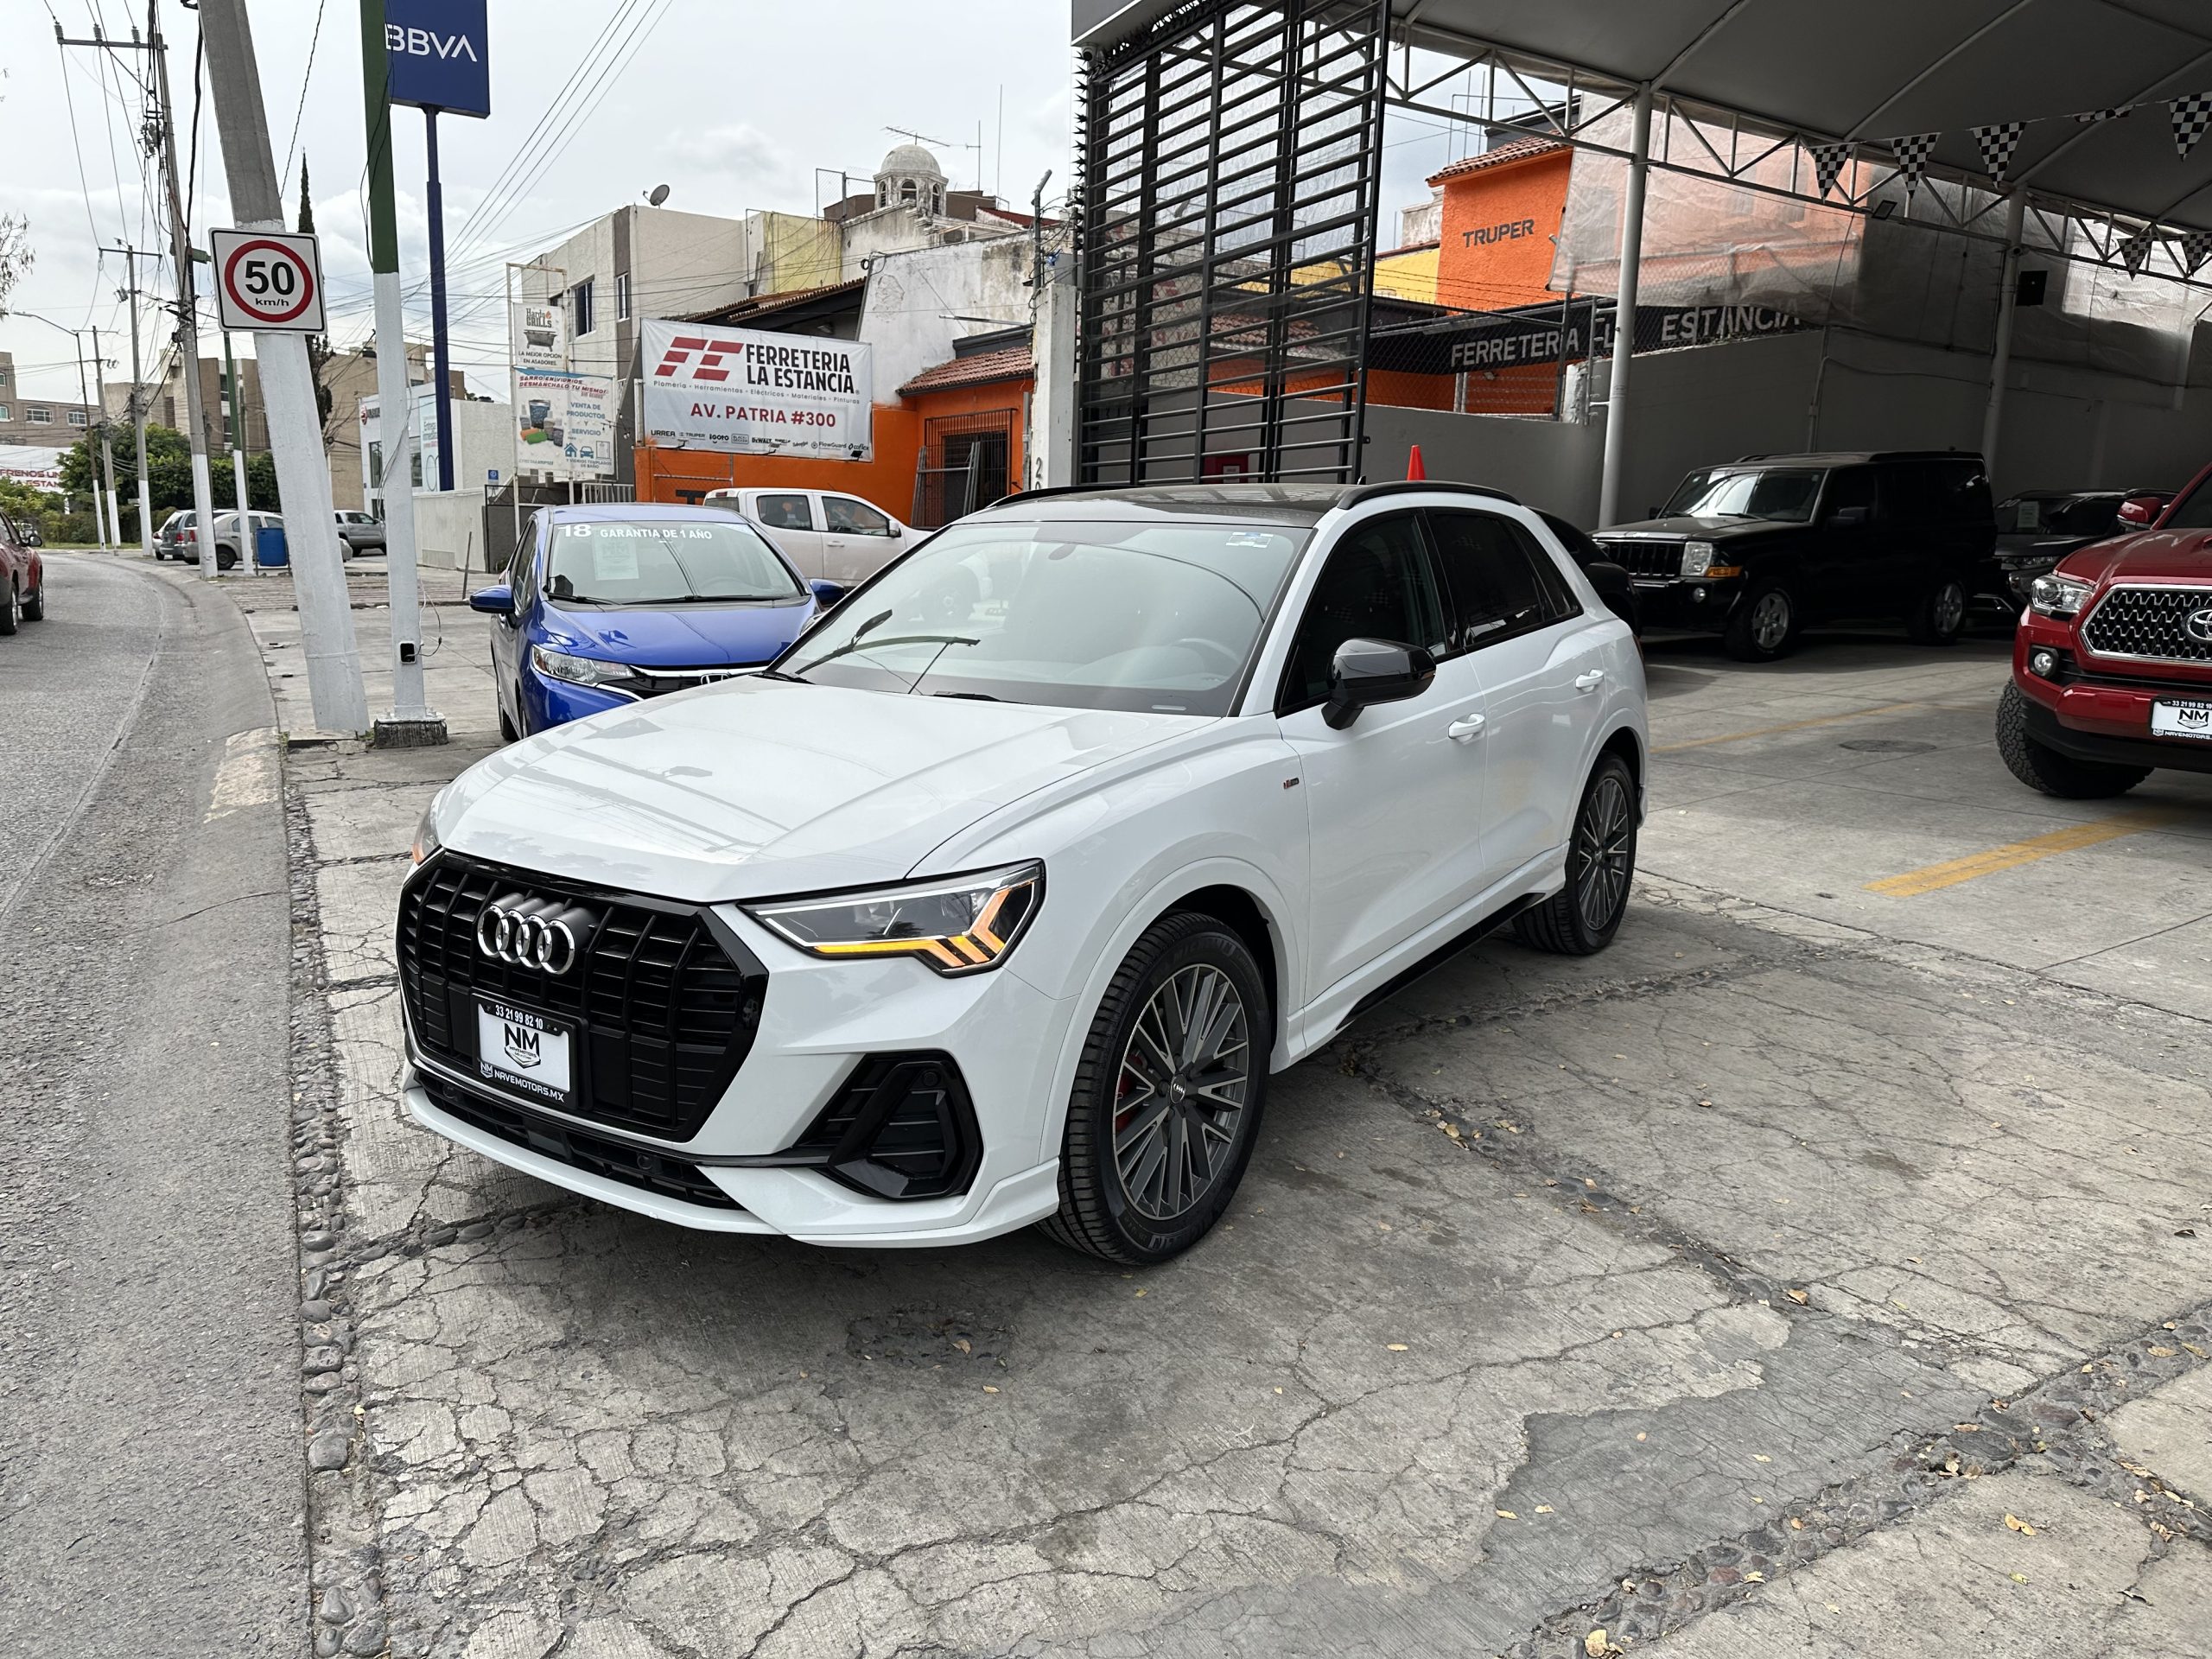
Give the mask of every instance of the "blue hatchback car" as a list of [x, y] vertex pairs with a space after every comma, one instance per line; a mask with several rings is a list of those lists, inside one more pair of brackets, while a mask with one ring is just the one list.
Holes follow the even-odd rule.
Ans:
[[492, 656], [502, 734], [511, 741], [591, 714], [743, 673], [772, 660], [842, 591], [827, 582], [808, 582], [779, 550], [743, 518], [718, 508], [626, 503], [542, 508], [527, 528], [505, 582], [473, 594], [471, 607], [493, 617]]

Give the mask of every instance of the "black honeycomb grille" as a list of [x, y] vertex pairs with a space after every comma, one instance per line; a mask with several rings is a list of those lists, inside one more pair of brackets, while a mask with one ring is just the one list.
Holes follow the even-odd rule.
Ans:
[[2212, 607], [2212, 588], [2173, 587], [2125, 588], [2113, 588], [2099, 602], [2083, 626], [2083, 640], [2098, 653], [2192, 663], [2212, 663], [2212, 622], [2205, 626], [2203, 638], [2190, 631], [2189, 619]]
[[[578, 1084], [575, 1115], [669, 1141], [688, 1141], [699, 1131], [750, 1051], [766, 985], [766, 969], [734, 938], [719, 932], [697, 908], [602, 891], [444, 853], [417, 871], [403, 893], [397, 940], [402, 990], [416, 1039], [427, 1057], [473, 1077], [476, 1070], [476, 1000], [480, 994], [570, 1021], [577, 1030], [571, 1066]], [[517, 893], [582, 905], [599, 918], [572, 969], [556, 976], [485, 957], [476, 946], [477, 921], [486, 904]]]

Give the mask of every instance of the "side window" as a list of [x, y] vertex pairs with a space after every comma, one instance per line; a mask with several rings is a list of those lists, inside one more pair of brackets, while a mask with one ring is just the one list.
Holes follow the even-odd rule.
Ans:
[[1417, 517], [1408, 512], [1355, 527], [1332, 551], [1301, 619], [1286, 671], [1280, 712], [1286, 713], [1326, 700], [1334, 654], [1345, 641], [1360, 637], [1412, 644], [1440, 653], [1445, 647], [1442, 608]]
[[758, 497], [756, 521], [764, 527], [809, 531], [815, 529], [809, 497], [803, 494], [764, 494]]
[[508, 572], [509, 585], [514, 594], [517, 609], [520, 609], [535, 592], [536, 557], [543, 525], [543, 512], [534, 512], [526, 522]]
[[829, 531], [888, 537], [892, 533], [891, 522], [887, 516], [869, 505], [851, 498], [831, 494], [823, 494], [823, 504], [826, 528]]
[[1429, 516], [1445, 586], [1451, 601], [1453, 623], [1452, 651], [1466, 651], [1531, 631], [1579, 613], [1580, 608], [1550, 556], [1519, 524], [1490, 513], [1436, 511]]
[[1947, 523], [1986, 527], [1994, 515], [1986, 468], [1977, 461], [1943, 461], [1935, 469], [1942, 497], [1942, 513]]
[[[1883, 498], [1874, 469], [1868, 467], [1840, 468], [1831, 474], [1827, 481], [1824, 516], [1832, 519], [1836, 512], [1851, 507], [1865, 508], [1871, 514]], [[1892, 512], [1897, 510], [1898, 503], [1891, 502]]]

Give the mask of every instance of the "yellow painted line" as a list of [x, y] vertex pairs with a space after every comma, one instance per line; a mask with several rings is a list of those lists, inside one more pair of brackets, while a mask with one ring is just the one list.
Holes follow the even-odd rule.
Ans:
[[1894, 897], [1915, 896], [1961, 884], [1981, 877], [2153, 830], [2172, 821], [2175, 813], [2166, 809], [2145, 809], [2073, 827], [1866, 884], [1867, 891]]
[[1662, 754], [1776, 734], [1923, 708], [1926, 704], [1915, 701], [1812, 718], [1751, 730], [1654, 747], [1652, 753]]

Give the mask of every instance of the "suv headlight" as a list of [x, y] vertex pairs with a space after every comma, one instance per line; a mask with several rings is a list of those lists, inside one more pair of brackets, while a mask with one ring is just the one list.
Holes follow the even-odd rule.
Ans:
[[971, 874], [856, 894], [746, 906], [747, 913], [799, 950], [824, 958], [912, 957], [946, 977], [983, 971], [995, 966], [1013, 950], [1042, 901], [1045, 873], [1041, 863], [1033, 862]]
[[435, 820], [444, 791], [441, 790], [432, 799], [420, 819], [410, 848], [411, 862], [418, 867], [442, 849], [442, 843], [435, 830]]
[[1700, 541], [1691, 541], [1684, 543], [1680, 572], [1684, 576], [1698, 576], [1706, 575], [1715, 562], [1716, 550], [1712, 543]]
[[2094, 590], [2094, 584], [2059, 575], [2045, 575], [2035, 580], [2031, 591], [2031, 607], [2036, 613], [2059, 620], [2067, 620], [2076, 614], [2088, 601]]
[[625, 664], [567, 654], [542, 646], [533, 646], [530, 654], [534, 668], [549, 677], [585, 686], [594, 686], [629, 678], [629, 670]]

